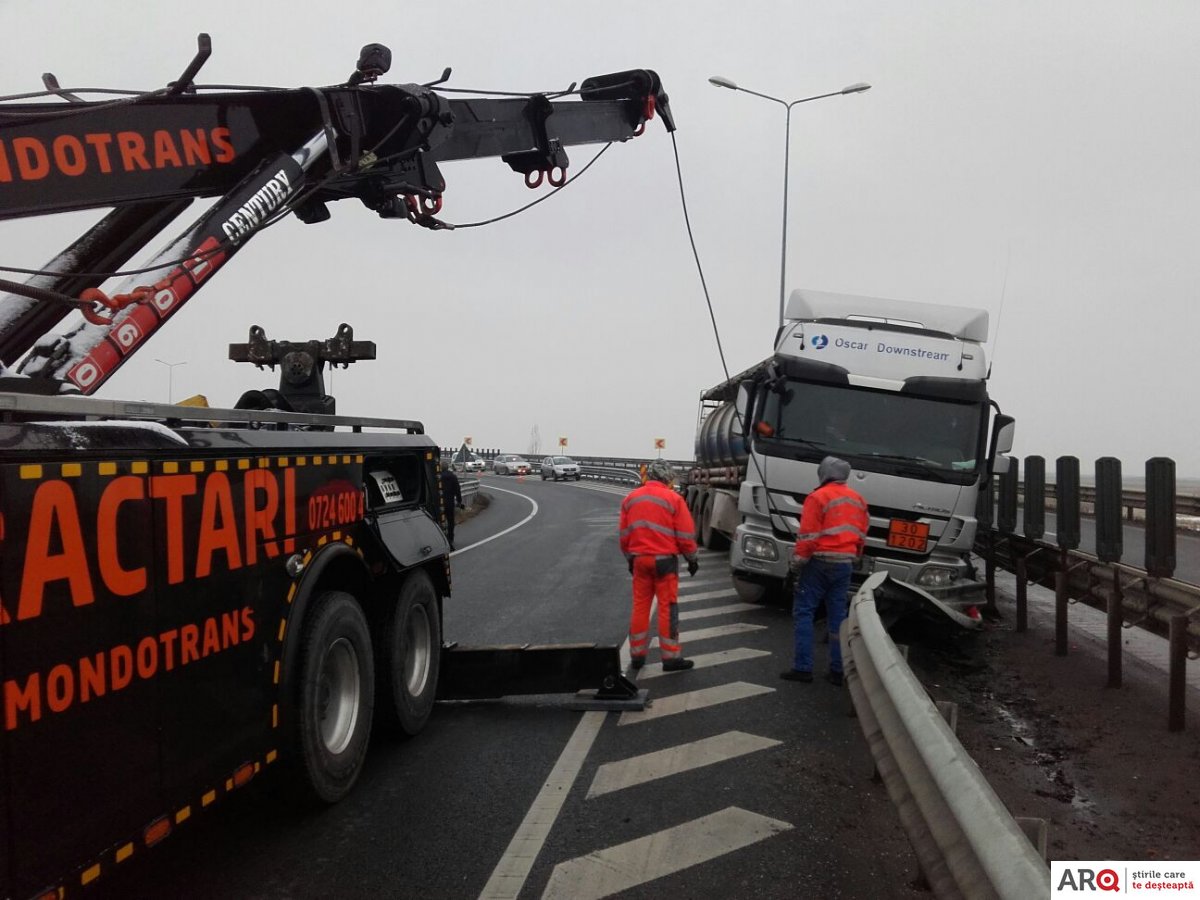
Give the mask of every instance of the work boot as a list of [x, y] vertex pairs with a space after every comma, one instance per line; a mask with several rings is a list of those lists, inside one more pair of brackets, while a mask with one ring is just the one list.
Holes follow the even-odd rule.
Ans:
[[826, 676], [826, 680], [836, 687], [842, 687], [844, 680], [844, 676], [842, 672], [829, 671]]
[[631, 668], [635, 670], [640, 670], [645, 664], [645, 657], [631, 657]]
[[780, 678], [784, 680], [807, 683], [811, 683], [813, 680], [812, 672], [790, 669], [780, 673]]
[[663, 661], [662, 666], [663, 671], [681, 671], [693, 668], [695, 664], [693, 660], [681, 658], [668, 659]]

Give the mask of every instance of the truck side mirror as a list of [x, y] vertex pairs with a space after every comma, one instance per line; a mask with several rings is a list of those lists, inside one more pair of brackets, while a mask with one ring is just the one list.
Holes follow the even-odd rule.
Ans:
[[1009, 453], [1012, 449], [1015, 431], [1015, 419], [1010, 416], [1000, 414], [995, 417], [993, 424], [992, 446], [989, 456], [994, 459], [999, 455]]
[[988, 458], [989, 469], [994, 474], [1002, 474], [1008, 471], [1010, 462], [1009, 458], [1003, 455], [1011, 451], [1015, 432], [1015, 420], [1012, 416], [998, 414], [994, 417]]

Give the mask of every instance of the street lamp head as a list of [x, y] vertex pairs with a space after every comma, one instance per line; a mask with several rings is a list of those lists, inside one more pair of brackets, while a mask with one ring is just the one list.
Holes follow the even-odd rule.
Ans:
[[738, 90], [738, 85], [730, 79], [717, 75], [709, 77], [708, 81], [715, 86], [721, 87], [733, 90]]
[[847, 94], [859, 93], [867, 91], [871, 89], [870, 83], [860, 82], [845, 87], [839, 92], [844, 95]]

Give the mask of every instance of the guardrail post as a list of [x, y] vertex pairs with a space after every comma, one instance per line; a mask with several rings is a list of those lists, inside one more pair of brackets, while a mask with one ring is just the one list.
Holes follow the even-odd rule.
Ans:
[[1145, 569], [1150, 576], [1168, 578], [1173, 575], [1176, 564], [1176, 508], [1175, 496], [1176, 482], [1174, 461], [1168, 458], [1157, 457], [1146, 461]]
[[1023, 532], [1026, 537], [1035, 540], [1041, 539], [1045, 532], [1045, 459], [1040, 456], [1027, 456], [1025, 460], [1023, 523]]
[[1080, 506], [1080, 465], [1077, 457], [1059, 457], [1056, 462], [1056, 536], [1058, 546], [1065, 550], [1078, 549], [1081, 535]]
[[1019, 461], [1015, 458], [1010, 461], [1009, 470], [999, 476], [999, 492], [997, 516], [997, 526], [999, 531], [1005, 534], [1012, 534], [1016, 528], [1017, 494], [1019, 475]]
[[1169, 697], [1168, 730], [1174, 732], [1184, 730], [1186, 706], [1186, 677], [1188, 617], [1183, 615], [1171, 616], [1169, 630]]
[[1122, 493], [1121, 463], [1119, 459], [1107, 457], [1096, 460], [1095, 467], [1096, 480], [1095, 493], [1096, 555], [1103, 563], [1119, 563], [1123, 552], [1123, 525], [1121, 517], [1122, 503], [1121, 497]]
[[1016, 817], [1015, 821], [1033, 845], [1042, 859], [1046, 858], [1048, 850], [1048, 825], [1045, 819], [1029, 817]]
[[1059, 567], [1055, 574], [1056, 626], [1056, 655], [1065, 656], [1068, 650], [1067, 619], [1069, 605], [1068, 586], [1068, 555], [1066, 550], [1061, 550], [1060, 554]]
[[1016, 590], [1016, 618], [1015, 629], [1017, 633], [1023, 633], [1027, 631], [1027, 570], [1026, 557], [1023, 553], [1016, 556], [1015, 568]]
[[1123, 593], [1120, 567], [1113, 567], [1113, 584], [1106, 611], [1107, 615], [1108, 688], [1121, 688], [1123, 681], [1122, 615], [1123, 605]]
[[953, 734], [957, 734], [958, 708], [957, 702], [949, 701], [936, 701], [935, 705], [938, 711], [947, 723], [950, 730]]

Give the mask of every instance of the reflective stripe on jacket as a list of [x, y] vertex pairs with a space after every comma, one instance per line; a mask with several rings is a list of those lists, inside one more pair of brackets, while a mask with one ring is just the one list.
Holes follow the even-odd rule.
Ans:
[[852, 561], [862, 552], [869, 526], [868, 507], [861, 495], [843, 483], [828, 482], [809, 495], [804, 502], [795, 550], [796, 557], [806, 560], [816, 557], [836, 561]]
[[669, 487], [659, 481], [649, 481], [629, 493], [621, 504], [620, 519], [620, 547], [626, 557], [646, 555], [659, 556], [682, 554], [690, 557], [697, 552], [694, 522], [683, 498]]

